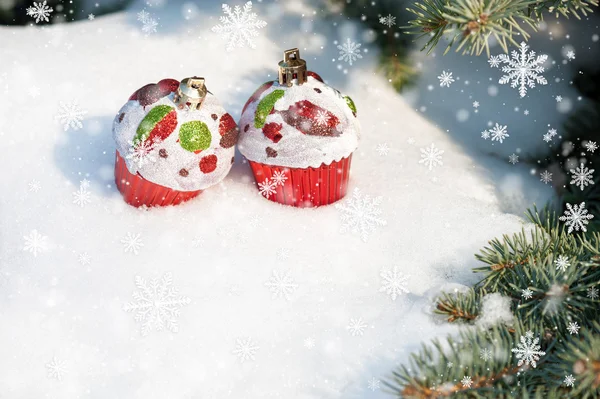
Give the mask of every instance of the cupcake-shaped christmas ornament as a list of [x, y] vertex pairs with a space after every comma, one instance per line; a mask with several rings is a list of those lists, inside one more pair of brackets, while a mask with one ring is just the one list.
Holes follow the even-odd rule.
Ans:
[[175, 205], [195, 197], [203, 190], [221, 181], [228, 173], [233, 162], [234, 149], [238, 136], [238, 129], [233, 119], [224, 109], [220, 103], [206, 88], [203, 78], [193, 77], [181, 80], [165, 79], [155, 84], [146, 85], [135, 92], [117, 114], [113, 123], [113, 134], [116, 144], [116, 157], [115, 176], [116, 184], [126, 202], [134, 206], [158, 206]]
[[273, 202], [300, 207], [310, 207], [330, 204], [344, 197], [347, 190], [352, 153], [357, 147], [361, 127], [356, 117], [356, 108], [351, 98], [343, 95], [337, 90], [325, 84], [318, 74], [306, 70], [306, 63], [300, 56], [298, 48], [284, 51], [284, 60], [279, 63], [279, 80], [264, 83], [245, 104], [239, 125], [241, 130], [238, 149], [248, 159], [261, 194]]

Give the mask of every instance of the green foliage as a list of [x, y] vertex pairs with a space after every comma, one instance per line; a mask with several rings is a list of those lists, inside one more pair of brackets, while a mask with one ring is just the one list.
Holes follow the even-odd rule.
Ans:
[[457, 43], [457, 51], [479, 55], [485, 50], [489, 57], [489, 38], [493, 36], [507, 53], [509, 42], [518, 46], [515, 36], [519, 36], [518, 41], [529, 39], [529, 31], [535, 31], [537, 23], [543, 19], [543, 13], [547, 11], [567, 17], [573, 15], [578, 18], [582, 15], [587, 15], [593, 11], [592, 6], [598, 6], [598, 0], [548, 0], [544, 1], [526, 0], [420, 0], [407, 9], [414, 15], [414, 19], [409, 21], [407, 33], [416, 34], [420, 37], [426, 37], [427, 41], [422, 50], [426, 49], [430, 52], [437, 46], [441, 38], [445, 35], [452, 37], [446, 48], [445, 53]]
[[[600, 397], [600, 325], [596, 321], [600, 315], [598, 295], [590, 294], [600, 286], [600, 234], [594, 231], [583, 234], [568, 234], [556, 214], [547, 208], [541, 211], [534, 209], [528, 213], [533, 227], [513, 235], [491, 240], [476, 257], [485, 265], [473, 270], [482, 276], [481, 281], [464, 293], [442, 293], [436, 301], [436, 313], [442, 315], [450, 322], [464, 324], [458, 337], [448, 337], [444, 343], [437, 341], [412, 355], [409, 364], [399, 367], [385, 383], [390, 393], [403, 398], [573, 398]], [[479, 326], [472, 326], [480, 315], [482, 298], [492, 291], [510, 299], [514, 319], [513, 323], [497, 325], [487, 330]], [[545, 352], [534, 368], [526, 364], [519, 366], [511, 348], [516, 348], [528, 330], [540, 340], [541, 350]], [[564, 379], [569, 374], [576, 379], [574, 387], [565, 386]], [[569, 323], [576, 323], [581, 329], [577, 335], [568, 330]], [[557, 267], [556, 261], [560, 257], [570, 263], [564, 269]], [[491, 358], [484, 359], [481, 350], [489, 350]], [[530, 289], [529, 295], [523, 296], [523, 289]], [[469, 377], [470, 384], [465, 384], [464, 377]]]

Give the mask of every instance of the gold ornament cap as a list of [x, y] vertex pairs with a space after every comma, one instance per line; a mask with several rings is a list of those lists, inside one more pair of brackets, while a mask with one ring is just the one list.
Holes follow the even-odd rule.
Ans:
[[174, 96], [174, 102], [178, 104], [178, 108], [183, 109], [189, 103], [189, 109], [194, 110], [199, 110], [206, 96], [207, 92], [205, 84], [205, 79], [202, 77], [197, 77], [195, 76], [186, 78], [181, 81], [177, 90]]
[[284, 51], [284, 59], [279, 62], [279, 85], [291, 86], [295, 83], [301, 85], [307, 81], [307, 69], [305, 60], [300, 58], [300, 53], [298, 47]]

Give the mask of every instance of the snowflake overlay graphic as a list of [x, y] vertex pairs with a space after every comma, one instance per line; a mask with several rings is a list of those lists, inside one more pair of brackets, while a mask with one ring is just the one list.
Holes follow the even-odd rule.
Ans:
[[552, 181], [552, 173], [550, 173], [546, 170], [540, 174], [540, 181], [545, 182], [543, 183], [547, 184]]
[[279, 186], [283, 186], [285, 182], [287, 179], [287, 177], [283, 171], [275, 171], [272, 176], [272, 180], [275, 185]]
[[179, 331], [178, 319], [181, 308], [191, 302], [189, 298], [179, 295], [178, 290], [172, 286], [172, 273], [169, 272], [164, 274], [160, 280], [156, 279], [151, 279], [149, 283], [143, 278], [139, 276], [135, 276], [135, 285], [139, 289], [132, 294], [134, 301], [126, 303], [123, 308], [126, 312], [135, 312], [135, 320], [142, 323], [141, 333], [144, 337], [152, 330], [161, 331], [165, 329], [175, 333]]
[[491, 135], [491, 140], [494, 141], [499, 141], [501, 144], [505, 138], [509, 137], [509, 135], [507, 132], [507, 126], [503, 126], [496, 123], [494, 127], [489, 131]]
[[49, 17], [53, 10], [53, 9], [46, 4], [46, 0], [43, 1], [39, 3], [35, 2], [33, 3], [34, 5], [27, 8], [26, 10], [26, 14], [34, 18], [37, 25], [40, 21], [49, 22]]
[[587, 141], [584, 145], [587, 151], [593, 153], [598, 147], [597, 143], [592, 141]]
[[586, 296], [591, 299], [594, 300], [598, 299], [600, 297], [599, 292], [599, 290], [595, 287], [591, 287], [587, 289], [587, 293]]
[[586, 168], [582, 162], [579, 167], [575, 169], [570, 169], [570, 173], [572, 174], [570, 184], [574, 184], [578, 186], [583, 191], [586, 186], [595, 184], [593, 180], [592, 175], [595, 170], [591, 169]]
[[516, 358], [519, 359], [517, 366], [521, 366], [524, 364], [528, 365], [531, 364], [535, 368], [541, 356], [545, 355], [545, 351], [540, 351], [541, 347], [538, 343], [540, 338], [533, 338], [533, 331], [528, 331], [525, 335], [520, 337], [520, 344], [517, 345], [517, 348], [512, 348], [511, 351], [516, 354]]
[[311, 349], [315, 347], [315, 341], [314, 337], [309, 337], [305, 339], [303, 345], [304, 343], [304, 347], [308, 348], [306, 349]]
[[524, 289], [523, 288], [521, 296], [526, 300], [531, 299], [533, 296], [533, 291], [528, 288]]
[[236, 343], [235, 348], [233, 352], [239, 359], [242, 363], [247, 360], [255, 360], [256, 353], [260, 348], [254, 343], [250, 337], [242, 338], [236, 339]]
[[560, 221], [564, 221], [568, 229], [568, 233], [572, 233], [574, 230], [578, 232], [581, 228], [581, 231], [586, 232], [587, 230], [585, 226], [588, 224], [590, 219], [593, 219], [594, 215], [588, 213], [588, 211], [585, 207], [585, 202], [581, 202], [579, 205], [575, 204], [573, 205], [569, 203], [566, 204], [567, 210], [565, 210], [564, 215], [558, 218]]
[[355, 188], [352, 196], [348, 198], [342, 203], [335, 204], [335, 208], [339, 210], [342, 223], [341, 233], [349, 231], [359, 234], [363, 242], [367, 242], [370, 233], [375, 232], [377, 226], [384, 226], [388, 223], [380, 217], [382, 212], [380, 206], [382, 199], [381, 197], [372, 198], [368, 195], [363, 195], [359, 189]]
[[156, 162], [157, 158], [153, 152], [154, 146], [158, 142], [154, 141], [143, 140], [136, 144], [131, 141], [129, 141], [128, 153], [125, 158], [130, 159], [136, 164], [138, 168], [142, 168], [146, 164]]
[[480, 350], [480, 358], [485, 361], [487, 361], [491, 359], [492, 355], [492, 353], [490, 349], [488, 348], [484, 348]]
[[488, 61], [491, 67], [499, 67], [501, 63], [505, 64], [501, 69], [505, 74], [500, 78], [499, 83], [504, 84], [510, 83], [513, 88], [519, 87], [519, 91], [520, 97], [525, 97], [527, 93], [527, 88], [534, 88], [536, 84], [547, 85], [546, 79], [540, 74], [544, 72], [543, 64], [547, 59], [548, 55], [538, 55], [536, 58], [536, 53], [532, 51], [528, 53], [529, 46], [524, 41], [520, 45], [520, 51], [513, 50], [510, 57], [506, 54], [502, 54], [498, 56], [491, 57]]
[[30, 193], [31, 192], [38, 193], [41, 189], [41, 183], [37, 180], [33, 179], [35, 180], [30, 181], [28, 185]]
[[142, 28], [142, 32], [146, 34], [147, 35], [157, 32], [157, 28], [158, 24], [157, 20], [153, 18], [147, 18], [147, 19], [143, 21]]
[[32, 253], [35, 258], [39, 254], [47, 249], [47, 245], [46, 241], [47, 237], [42, 235], [35, 229], [30, 232], [29, 236], [24, 236], [25, 244], [22, 250]]
[[65, 362], [60, 359], [54, 357], [51, 361], [45, 365], [47, 369], [47, 377], [61, 381], [64, 376], [68, 371]]
[[450, 87], [450, 86], [455, 80], [452, 76], [452, 72], [446, 72], [445, 69], [439, 77], [438, 75], [438, 78], [440, 82], [440, 87]]
[[578, 334], [580, 327], [577, 322], [569, 322], [567, 328], [567, 329], [571, 335], [574, 334]]
[[354, 336], [363, 336], [365, 330], [367, 326], [368, 325], [363, 322], [362, 318], [356, 318], [358, 319], [351, 318], [349, 323], [347, 327], [346, 328], [351, 335]]
[[513, 153], [509, 157], [509, 162], [514, 165], [519, 162], [519, 156]]
[[564, 384], [568, 387], [574, 387], [574, 384], [576, 380], [571, 373], [570, 375], [566, 375], [563, 381]]
[[388, 27], [389, 28], [390, 28], [395, 25], [396, 17], [395, 17], [390, 14], [386, 15], [388, 16], [383, 16], [379, 18], [379, 23]]
[[73, 203], [81, 207], [83, 207], [91, 202], [91, 193], [88, 189], [89, 185], [86, 180], [80, 182], [79, 189], [73, 193]]
[[144, 246], [141, 236], [141, 234], [135, 234], [128, 232], [124, 238], [121, 241], [124, 247], [124, 252], [133, 252], [136, 256], [139, 252], [140, 248]]
[[559, 255], [557, 259], [554, 262], [555, 266], [556, 264], [556, 269], [565, 272], [568, 266], [569, 268], [570, 264], [570, 263], [567, 257], [562, 255]]
[[269, 280], [264, 284], [269, 288], [272, 293], [272, 297], [273, 299], [281, 297], [285, 298], [286, 300], [290, 300], [293, 293], [299, 286], [295, 283], [292, 277], [290, 276], [288, 271], [281, 273], [273, 269], [273, 274]]
[[438, 165], [443, 166], [442, 158], [442, 154], [445, 152], [435, 147], [433, 142], [429, 147], [425, 147], [420, 149], [421, 153], [421, 157], [422, 159], [418, 162], [427, 166], [429, 170], [431, 170]]
[[327, 112], [328, 111], [323, 110], [322, 111], [318, 111], [315, 117], [315, 119], [318, 125], [323, 126], [327, 125], [329, 120], [329, 116]]
[[381, 143], [383, 144], [378, 144], [376, 148], [376, 151], [380, 156], [384, 156], [388, 155], [390, 149], [387, 143]]
[[236, 47], [245, 47], [246, 44], [251, 48], [257, 48], [252, 38], [258, 36], [257, 30], [265, 27], [268, 23], [257, 19], [257, 14], [252, 12], [252, 1], [247, 1], [242, 9], [238, 4], [233, 9], [228, 5], [223, 3], [222, 8], [225, 15], [220, 17], [220, 24], [212, 27], [212, 31], [220, 35], [228, 41], [226, 50], [231, 51]]
[[406, 275], [399, 271], [398, 267], [394, 266], [393, 270], [385, 270], [381, 271], [380, 276], [382, 280], [381, 285], [379, 292], [386, 292], [390, 297], [394, 302], [397, 297], [402, 295], [404, 293], [410, 293], [406, 286], [407, 281], [410, 276]]
[[362, 44], [353, 42], [348, 38], [347, 38], [346, 42], [342, 45], [338, 45], [337, 48], [338, 48], [340, 57], [339, 56], [338, 60], [342, 60], [352, 65], [355, 60], [363, 58], [359, 50]]
[[379, 380], [374, 377], [372, 377], [368, 382], [368, 389], [369, 389], [374, 392], [376, 390], [380, 389], [380, 380]]
[[64, 127], [64, 131], [66, 131], [70, 128], [77, 130], [84, 127], [82, 123], [84, 115], [88, 112], [81, 109], [76, 100], [66, 103], [60, 101], [60, 107], [58, 115], [56, 117]]
[[462, 383], [463, 387], [470, 388], [472, 384], [472, 377], [468, 376], [463, 376], [465, 377], [461, 380], [461, 385]]

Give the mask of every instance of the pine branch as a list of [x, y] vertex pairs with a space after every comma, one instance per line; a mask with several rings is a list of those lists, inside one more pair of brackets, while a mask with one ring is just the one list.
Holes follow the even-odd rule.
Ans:
[[543, 12], [548, 11], [567, 17], [571, 14], [580, 19], [580, 14], [587, 15], [593, 11], [592, 6], [598, 6], [598, 0], [548, 0], [544, 1], [526, 0], [423, 0], [406, 9], [416, 17], [409, 22], [407, 33], [420, 35], [418, 37], [429, 37], [422, 50], [427, 49], [429, 53], [436, 47], [443, 36], [450, 35], [451, 39], [444, 54], [457, 43], [457, 50], [466, 53], [480, 55], [484, 50], [489, 57], [489, 37], [494, 37], [505, 52], [508, 52], [508, 44], [518, 45], [514, 38], [517, 34], [520, 40], [527, 40], [530, 36], [526, 28], [535, 32], [537, 23], [543, 19]]

